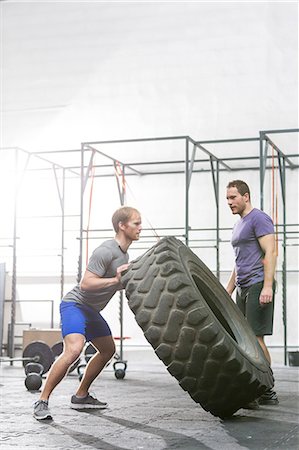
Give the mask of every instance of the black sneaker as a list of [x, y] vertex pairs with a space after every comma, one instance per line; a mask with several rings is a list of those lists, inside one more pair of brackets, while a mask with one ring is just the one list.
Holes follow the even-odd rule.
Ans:
[[275, 405], [279, 404], [279, 402], [278, 397], [276, 393], [273, 389], [269, 389], [260, 397], [259, 397], [258, 401], [260, 405]]
[[104, 409], [108, 407], [108, 406], [106, 402], [102, 402], [98, 400], [94, 397], [89, 394], [87, 396], [83, 398], [79, 398], [75, 395], [72, 396], [71, 401], [71, 408], [79, 410], [80, 409]]
[[34, 410], [33, 415], [35, 419], [40, 420], [52, 420], [52, 417], [48, 407], [48, 403], [47, 401], [39, 400], [34, 403]]
[[257, 400], [252, 400], [254, 401], [249, 402], [243, 406], [241, 407], [244, 409], [252, 410], [256, 410], [260, 409], [259, 406], [259, 404]]

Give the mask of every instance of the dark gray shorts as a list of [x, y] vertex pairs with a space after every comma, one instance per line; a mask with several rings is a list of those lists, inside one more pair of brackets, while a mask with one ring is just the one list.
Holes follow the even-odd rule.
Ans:
[[260, 282], [248, 287], [244, 288], [237, 287], [236, 302], [239, 308], [246, 318], [248, 322], [252, 328], [256, 336], [272, 335], [273, 331], [274, 296], [275, 292], [275, 281], [273, 287], [273, 297], [272, 302], [262, 306], [260, 305], [259, 300], [260, 294], [263, 286], [263, 282]]

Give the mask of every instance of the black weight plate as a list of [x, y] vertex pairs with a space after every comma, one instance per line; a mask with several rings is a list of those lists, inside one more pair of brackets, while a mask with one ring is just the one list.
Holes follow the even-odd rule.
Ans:
[[[37, 362], [41, 364], [43, 367], [43, 373], [47, 373], [54, 361], [54, 357], [53, 353], [51, 349], [45, 342], [40, 341], [36, 341], [31, 343], [24, 349], [23, 356], [23, 358], [33, 358], [38, 357], [38, 361]], [[24, 368], [28, 362], [29, 361], [23, 361], [23, 362]]]
[[60, 341], [56, 343], [55, 343], [51, 348], [55, 358], [59, 356], [63, 351], [63, 343], [64, 342]]

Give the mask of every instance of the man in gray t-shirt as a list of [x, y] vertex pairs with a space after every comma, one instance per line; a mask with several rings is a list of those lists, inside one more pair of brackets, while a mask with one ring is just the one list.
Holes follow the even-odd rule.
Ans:
[[[273, 324], [274, 299], [275, 285], [276, 247], [273, 222], [269, 216], [262, 211], [252, 207], [250, 197], [250, 191], [248, 186], [243, 180], [233, 180], [227, 186], [227, 200], [233, 214], [237, 214], [241, 217], [234, 227], [231, 241], [235, 254], [235, 266], [231, 274], [226, 290], [231, 295], [237, 287], [236, 303], [251, 326], [255, 334], [267, 360], [271, 365], [271, 358], [263, 336], [272, 334]], [[259, 404], [278, 404], [277, 394], [271, 389], [264, 394], [259, 400]]]
[[76, 409], [96, 408], [103, 409], [107, 407], [107, 403], [102, 402], [89, 394], [89, 387], [113, 356], [115, 352], [115, 346], [110, 327], [100, 313], [114, 295], [116, 291], [122, 289], [121, 281], [121, 273], [128, 268], [128, 255], [127, 251], [132, 242], [139, 239], [141, 228], [141, 215], [136, 209], [129, 207], [121, 207], [113, 214], [112, 221], [116, 234], [114, 239], [108, 240], [95, 249], [89, 261], [81, 282], [65, 295], [60, 304], [61, 324], [64, 347], [63, 353], [57, 358], [51, 368], [39, 399], [34, 406], [34, 416], [37, 420], [52, 419], [48, 406], [48, 401], [52, 392], [64, 377], [72, 364], [77, 360], [81, 353], [86, 341], [91, 342], [95, 348], [96, 352], [87, 364], [83, 377], [75, 394], [71, 399], [71, 408]]
[[[95, 249], [90, 258], [88, 263], [87, 270], [92, 273], [100, 277], [111, 278], [115, 276], [118, 267], [128, 263], [129, 256], [127, 252], [122, 250], [121, 246], [119, 244], [114, 238], [105, 242]], [[120, 283], [112, 285], [92, 291], [88, 290], [83, 290], [79, 284], [64, 296], [63, 301], [68, 302], [75, 302], [91, 306], [98, 311], [101, 311], [105, 307], [116, 291], [122, 288]]]

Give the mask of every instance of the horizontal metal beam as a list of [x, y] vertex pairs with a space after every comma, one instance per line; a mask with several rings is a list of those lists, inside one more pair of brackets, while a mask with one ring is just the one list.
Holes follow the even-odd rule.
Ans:
[[[22, 148], [18, 147], [1, 147], [0, 150], [16, 150], [21, 151], [27, 154], [29, 157], [34, 156], [38, 159], [51, 165], [51, 169], [50, 167], [51, 171], [53, 167], [55, 164], [56, 168], [62, 169], [66, 169], [72, 172], [72, 171], [70, 168], [63, 166], [62, 165], [47, 159], [39, 155], [45, 153], [43, 152], [31, 152]], [[35, 170], [43, 170], [43, 168], [38, 168]], [[27, 168], [26, 171], [28, 170]]]
[[[143, 172], [142, 174], [143, 176], [154, 175], [164, 175], [179, 174], [183, 174], [186, 172], [183, 170], [170, 170], [168, 171], [155, 171]], [[259, 170], [259, 167], [247, 167], [249, 166], [243, 168], [237, 167], [239, 168], [230, 168], [229, 171], [231, 172], [246, 171], [251, 170], [255, 171]], [[193, 169], [193, 173], [210, 173], [212, 169]], [[97, 174], [93, 176], [96, 178], [99, 177], [107, 177], [116, 176], [113, 174]], [[299, 168], [299, 165], [294, 165], [293, 167], [287, 166], [286, 165], [286, 169], [290, 169]], [[138, 174], [130, 173], [126, 173], [126, 177], [131, 176], [135, 176]], [[221, 168], [223, 169], [218, 168], [220, 172], [227, 172], [227, 168]], [[267, 165], [266, 169], [268, 170], [272, 169], [272, 167]]]
[[68, 149], [64, 150], [48, 150], [36, 152], [32, 152], [33, 155], [47, 154], [51, 154], [70, 153], [81, 152], [81, 149]]
[[289, 133], [294, 133], [299, 132], [299, 129], [297, 128], [293, 128], [295, 129], [288, 129], [272, 130], [262, 130], [261, 133], [266, 134], [272, 134]]
[[[207, 155], [217, 161], [227, 170], [231, 171], [254, 170], [258, 170], [258, 167], [234, 168], [230, 167], [226, 162], [234, 161], [253, 160], [258, 160], [260, 156], [229, 157], [219, 158], [201, 145], [205, 144], [230, 143], [237, 142], [242, 142], [259, 141], [259, 138], [251, 137], [246, 138], [224, 139], [196, 141], [189, 136], [168, 136], [166, 137], [142, 138], [99, 141], [87, 142], [81, 144], [85, 146], [100, 144], [133, 143], [144, 142], [165, 141], [178, 140], [188, 140], [194, 144]], [[0, 150], [5, 150], [18, 149], [28, 154], [32, 155], [49, 164], [54, 165], [58, 168], [66, 169], [77, 176], [81, 175], [74, 170], [80, 169], [80, 166], [63, 165], [55, 163], [41, 156], [43, 154], [69, 153], [80, 152], [80, 149], [55, 150], [31, 152], [17, 147], [2, 147]], [[178, 160], [174, 161], [158, 161], [125, 163], [117, 161], [132, 171], [139, 175], [158, 175], [184, 173], [179, 170], [169, 171], [140, 172], [135, 167], [137, 166], [185, 164], [185, 160]], [[288, 163], [287, 168], [297, 169], [299, 166], [291, 161], [290, 158], [298, 157], [298, 154], [283, 154], [265, 133], [274, 134], [299, 132], [299, 129], [295, 129], [267, 130], [261, 131], [263, 139], [267, 139], [276, 150], [281, 152], [281, 155], [285, 158]], [[117, 160], [95, 148], [98, 153], [114, 162]], [[196, 158], [193, 163], [208, 163], [210, 159], [200, 159]], [[53, 168], [28, 168], [27, 171], [50, 170]], [[199, 169], [192, 172], [209, 172], [211, 169]], [[95, 165], [96, 168], [105, 167], [111, 167], [107, 164], [103, 165]], [[109, 174], [99, 176], [113, 176]], [[125, 176], [134, 175], [127, 173]], [[274, 155], [275, 159], [279, 156]], [[267, 159], [272, 158], [268, 155]]]
[[[125, 164], [131, 166], [139, 166], [162, 165], [168, 165], [181, 164], [185, 164], [185, 160], [169, 160], [165, 161], [159, 161], [137, 162], [129, 162]], [[246, 156], [242, 157], [227, 157], [220, 159], [223, 161], [237, 161], [258, 160], [261, 158], [258, 156]], [[92, 167], [97, 168], [113, 168], [115, 164], [111, 163], [112, 164], [96, 164]], [[35, 168], [27, 169], [27, 171], [41, 171], [52, 170], [52, 168], [48, 167], [46, 168], [39, 168], [41, 169]], [[208, 159], [195, 159], [193, 163], [210, 163], [210, 158]], [[284, 155], [289, 158], [298, 158], [299, 154], [292, 153]], [[64, 168], [75, 170], [78, 170], [82, 167], [77, 165], [78, 166], [68, 166]], [[272, 156], [268, 155], [266, 159], [272, 159]], [[275, 153], [274, 158], [276, 159], [279, 157]], [[73, 172], [77, 175], [81, 175], [79, 173]], [[85, 165], [84, 168], [85, 169], [89, 166]]]
[[189, 136], [172, 136], [168, 137], [164, 137], [144, 138], [124, 139], [114, 140], [97, 141], [87, 142], [82, 142], [83, 146], [87, 145], [106, 144], [124, 143], [141, 142], [163, 141], [168, 140], [184, 140], [189, 138]]
[[259, 141], [259, 138], [251, 137], [253, 138], [242, 138], [226, 139], [210, 140], [198, 141], [199, 144], [210, 144], [227, 143], [242, 142]]

